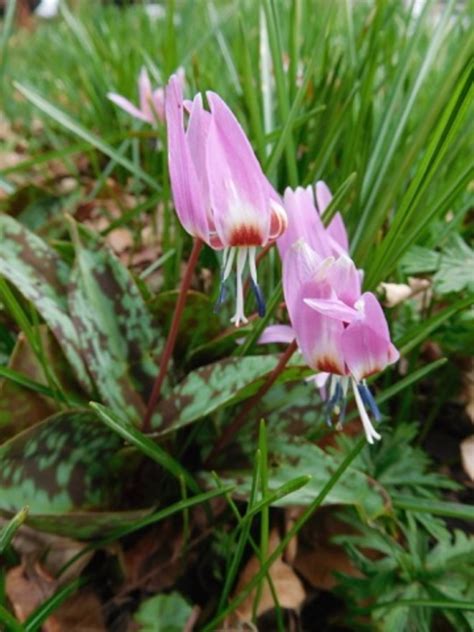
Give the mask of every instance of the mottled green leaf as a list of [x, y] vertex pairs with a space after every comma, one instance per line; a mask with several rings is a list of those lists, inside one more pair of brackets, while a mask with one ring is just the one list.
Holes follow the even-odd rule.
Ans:
[[[321, 422], [325, 421], [321, 397], [313, 382], [309, 382], [299, 381], [275, 385], [271, 390], [262, 400], [261, 404], [256, 411], [260, 417], [264, 416], [268, 423], [269, 430], [273, 433], [285, 434], [291, 436], [307, 436], [321, 430]], [[328, 430], [325, 422], [324, 429]], [[252, 437], [252, 443], [256, 439]]]
[[[263, 383], [268, 375], [277, 365], [279, 358], [277, 354], [260, 355], [241, 358], [228, 358], [193, 371], [177, 386], [167, 398], [161, 401], [153, 418], [153, 427], [161, 433], [171, 431], [202, 418], [226, 406], [237, 403], [254, 395]], [[278, 377], [277, 384], [302, 379], [311, 373], [298, 355], [294, 358]]]
[[54, 514], [50, 515], [38, 514], [29, 515], [27, 521], [28, 525], [41, 531], [74, 538], [78, 540], [89, 540], [104, 537], [120, 529], [132, 529], [137, 522], [150, 514], [151, 508], [117, 511], [111, 509], [100, 511], [72, 511], [66, 514]]
[[[48, 397], [4, 377], [0, 382], [0, 443], [10, 437], [52, 415], [60, 409], [60, 400]], [[73, 393], [75, 398], [79, 398], [78, 386], [75, 382], [69, 366], [56, 340], [46, 326], [42, 325], [37, 328], [45, 361], [57, 380], [62, 392]], [[9, 363], [8, 368], [27, 378], [47, 387], [49, 385], [41, 365], [23, 333], [20, 333]]]
[[[0, 515], [10, 517], [25, 505], [29, 507], [28, 523], [37, 527], [79, 537], [87, 537], [102, 532], [104, 528], [116, 528], [139, 516], [143, 517], [146, 507], [142, 494], [134, 492], [130, 499], [125, 496], [140, 461], [123, 452], [123, 443], [120, 437], [106, 428], [92, 412], [77, 410], [57, 414], [17, 435], [0, 446]], [[130, 507], [130, 500], [135, 504]]]
[[139, 421], [145, 412], [145, 405], [158, 367], [151, 357], [159, 350], [160, 341], [149, 312], [137, 287], [128, 271], [108, 249], [89, 250], [76, 243], [76, 259], [69, 290], [69, 304], [70, 314], [79, 336], [81, 351], [104, 403], [130, 420]]
[[7, 215], [0, 215], [0, 274], [11, 282], [25, 298], [31, 301], [53, 332], [82, 386], [90, 392], [92, 386], [90, 378], [80, 352], [80, 345], [76, 330], [68, 314], [67, 297], [67, 285], [70, 273], [70, 267], [40, 238]]
[[[269, 450], [272, 456], [271, 462], [277, 464], [269, 472], [269, 489], [272, 491], [294, 479], [296, 471], [311, 476], [310, 481], [304, 486], [275, 503], [276, 506], [305, 506], [310, 504], [318, 495], [336, 469], [342, 459], [325, 452], [317, 446], [301, 439], [290, 440], [288, 436], [269, 432]], [[355, 468], [350, 467], [325, 499], [325, 504], [347, 504], [356, 506], [366, 517], [371, 519], [384, 513], [386, 499], [366, 475]], [[236, 484], [235, 498], [248, 498], [251, 486], [251, 474], [245, 471], [233, 472], [225, 471], [218, 474], [223, 484]]]
[[135, 620], [139, 625], [140, 632], [181, 632], [185, 629], [185, 625], [192, 612], [192, 607], [187, 602], [181, 594], [175, 592], [165, 595], [157, 595], [142, 602], [138, 611], [135, 616]]
[[19, 220], [28, 229], [36, 231], [42, 227], [60, 212], [61, 208], [64, 204], [64, 198], [53, 194], [49, 191], [34, 184], [27, 184], [17, 190], [5, 200], [0, 200], [0, 209]]
[[[7, 365], [15, 344], [15, 338], [13, 334], [7, 326], [0, 322], [0, 365]], [[1, 313], [1, 306], [0, 311]]]
[[191, 475], [182, 464], [156, 443], [150, 438], [127, 421], [117, 415], [112, 411], [104, 406], [91, 401], [90, 405], [97, 413], [102, 421], [115, 432], [132, 445], [138, 448], [141, 452], [149, 457], [178, 479], [184, 481], [189, 488], [198, 494], [200, 489]]

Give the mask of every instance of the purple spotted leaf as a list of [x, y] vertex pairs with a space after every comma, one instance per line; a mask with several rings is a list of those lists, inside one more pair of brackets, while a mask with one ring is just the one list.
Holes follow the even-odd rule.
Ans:
[[[268, 472], [270, 492], [295, 479], [295, 471], [300, 471], [311, 476], [311, 480], [303, 487], [275, 502], [275, 506], [307, 506], [317, 497], [345, 456], [334, 451], [330, 453], [296, 435], [278, 432], [269, 423], [268, 430], [268, 449], [272, 465]], [[375, 485], [369, 477], [352, 464], [324, 500], [324, 504], [353, 505], [367, 519], [373, 519], [388, 512], [387, 493], [380, 485]], [[218, 470], [219, 479], [224, 484], [232, 484], [236, 486], [234, 497], [240, 500], [248, 499], [252, 483], [252, 474], [248, 467], [237, 471], [227, 470]], [[247, 453], [247, 457], [251, 459], [255, 452], [255, 441], [251, 447], [243, 442], [241, 445]], [[205, 473], [204, 478], [212, 485], [212, 479]], [[232, 462], [227, 455], [227, 462]]]
[[147, 511], [149, 500], [136, 483], [145, 459], [136, 451], [124, 450], [123, 442], [119, 436], [107, 428], [90, 410], [77, 410], [59, 413], [14, 436], [0, 446], [0, 515], [9, 518], [25, 505], [29, 506], [28, 524], [44, 530], [49, 530], [69, 536], [88, 538], [119, 526], [126, 525]]
[[76, 258], [69, 285], [69, 311], [78, 335], [81, 351], [94, 382], [103, 402], [132, 421], [139, 422], [145, 411], [145, 406], [157, 369], [156, 357], [163, 344], [152, 321], [151, 315], [137, 286], [128, 271], [107, 248], [89, 249], [76, 242]]
[[[277, 364], [279, 357], [276, 353], [267, 355], [251, 356], [240, 358], [228, 358], [200, 368], [188, 374], [159, 405], [153, 419], [153, 430], [161, 434], [170, 432], [213, 413], [220, 409], [240, 402], [254, 395]], [[296, 355], [278, 377], [276, 384], [303, 379], [310, 373], [300, 356]]]
[[92, 383], [80, 350], [80, 344], [77, 332], [68, 313], [67, 294], [67, 286], [70, 274], [70, 267], [47, 243], [13, 219], [6, 215], [0, 215], [0, 275], [6, 279], [28, 300], [33, 304], [54, 334], [78, 380], [86, 391], [92, 392]]
[[[255, 411], [255, 419], [265, 418], [271, 426], [274, 431], [282, 434], [313, 437], [321, 433], [326, 433], [328, 429], [326, 422], [325, 405], [321, 398], [319, 391], [312, 381], [307, 382], [299, 380], [275, 385], [272, 389], [263, 399]], [[255, 444], [256, 436], [252, 436], [250, 440]]]

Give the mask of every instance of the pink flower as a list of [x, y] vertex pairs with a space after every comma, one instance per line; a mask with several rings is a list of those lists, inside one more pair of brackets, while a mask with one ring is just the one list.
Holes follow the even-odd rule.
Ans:
[[[264, 302], [257, 280], [255, 260], [257, 246], [264, 246], [281, 235], [286, 226], [286, 214], [271, 186], [265, 176], [246, 136], [236, 118], [222, 99], [213, 92], [206, 92], [210, 112], [204, 108], [201, 94], [197, 94], [191, 102], [183, 102], [181, 82], [176, 76], [172, 76], [166, 89], [166, 102], [165, 106], [168, 135], [168, 156], [170, 177], [175, 207], [181, 223], [188, 233], [199, 238], [216, 250], [223, 250], [222, 285], [218, 303], [223, 301], [225, 294], [225, 284], [236, 261], [237, 281], [237, 301], [236, 312], [232, 320], [237, 326], [242, 322], [247, 322], [244, 313], [244, 302], [242, 277], [247, 263], [260, 314], [264, 313]], [[190, 114], [185, 126], [185, 110]]]
[[[326, 229], [312, 200], [312, 190], [299, 188], [294, 191], [287, 189], [284, 196], [284, 202], [288, 217], [288, 230], [277, 242], [283, 261], [283, 284], [285, 299], [292, 327], [278, 326], [267, 328], [262, 338], [263, 342], [286, 342], [295, 337], [308, 366], [323, 373], [318, 376], [318, 384], [328, 383], [328, 413], [342, 413], [348, 388], [351, 383], [367, 439], [371, 443], [380, 436], [371, 425], [366, 406], [377, 420], [381, 416], [365, 381], [367, 377], [380, 371], [398, 359], [399, 353], [391, 342], [387, 323], [382, 309], [375, 295], [369, 292], [361, 293], [361, 275], [347, 253], [348, 248], [347, 235], [342, 218], [338, 213]], [[319, 182], [316, 186], [316, 199], [322, 214], [332, 198], [325, 184]]]
[[[139, 107], [136, 106], [126, 98], [116, 93], [108, 93], [107, 97], [130, 115], [152, 125], [165, 120], [164, 93], [164, 89], [160, 87], [154, 90], [152, 88], [150, 79], [146, 68], [143, 66], [140, 72], [138, 81]], [[177, 75], [182, 84], [184, 84], [184, 70], [180, 69]]]
[[318, 182], [315, 187], [316, 201], [319, 214], [315, 208], [313, 190], [311, 186], [304, 188], [299, 187], [294, 190], [287, 188], [284, 194], [284, 204], [288, 217], [288, 227], [283, 236], [277, 241], [282, 261], [286, 252], [291, 245], [300, 239], [304, 240], [322, 257], [333, 255], [337, 256], [348, 252], [349, 248], [347, 233], [340, 213], [335, 214], [326, 229], [323, 224], [321, 219], [332, 198], [330, 191], [324, 182]]

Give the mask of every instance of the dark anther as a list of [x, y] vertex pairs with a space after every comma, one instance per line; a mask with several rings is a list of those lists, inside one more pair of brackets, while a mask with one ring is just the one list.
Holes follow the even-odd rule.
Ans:
[[358, 387], [359, 392], [365, 405], [368, 406], [373, 416], [376, 421], [380, 421], [382, 416], [375, 400], [373, 396], [368, 387], [364, 384], [359, 384]]
[[257, 284], [251, 279], [251, 286], [257, 302], [259, 316], [261, 317], [265, 316], [266, 308], [265, 300], [261, 289], [259, 285]]

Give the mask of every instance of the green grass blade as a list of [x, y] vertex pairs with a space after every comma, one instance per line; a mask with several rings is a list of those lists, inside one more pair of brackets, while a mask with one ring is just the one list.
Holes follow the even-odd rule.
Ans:
[[[316, 65], [318, 48], [315, 44], [311, 58], [306, 68], [302, 84], [297, 91], [295, 99], [291, 107], [283, 119], [283, 127], [278, 136], [278, 139], [270, 154], [266, 163], [266, 171], [272, 172], [276, 166], [281, 156], [284, 151], [288, 152], [287, 148], [293, 144], [292, 137], [293, 132], [300, 114], [300, 108]], [[290, 185], [294, 187], [298, 185], [298, 178], [295, 171], [294, 180], [290, 177]], [[291, 173], [294, 173], [292, 168]]]
[[121, 419], [112, 411], [99, 403], [91, 402], [90, 406], [99, 416], [102, 421], [110, 428], [121, 436], [132, 445], [136, 446], [139, 450], [159, 464], [179, 481], [181, 478], [185, 481], [189, 489], [196, 493], [201, 491], [199, 486], [187, 470], [160, 446], [129, 423]]
[[440, 311], [421, 323], [412, 328], [400, 338], [396, 340], [396, 344], [400, 350], [401, 354], [405, 355], [410, 351], [417, 346], [439, 327], [457, 313], [471, 306], [474, 302], [474, 297], [471, 296], [457, 301]]
[[357, 608], [358, 612], [367, 612], [380, 609], [391, 609], [395, 607], [416, 607], [442, 609], [449, 609], [465, 611], [474, 611], [474, 603], [451, 600], [417, 599], [398, 599], [392, 601], [379, 603], [362, 608]]
[[15, 88], [27, 99], [46, 114], [72, 134], [87, 142], [93, 147], [111, 158], [118, 164], [124, 167], [136, 178], [143, 181], [154, 190], [160, 190], [158, 183], [150, 176], [130, 160], [121, 155], [118, 151], [94, 134], [82, 126], [78, 121], [74, 120], [71, 116], [48, 101], [35, 90], [18, 82], [14, 82]]
[[28, 507], [25, 507], [19, 511], [0, 532], [0, 556], [4, 552], [9, 545], [16, 532], [25, 521], [27, 517], [28, 513]]
[[406, 226], [420, 199], [434, 177], [437, 169], [444, 157], [454, 137], [458, 132], [468, 112], [474, 91], [472, 85], [472, 67], [467, 65], [456, 84], [456, 88], [435, 130], [428, 147], [419, 165], [416, 173], [408, 189], [401, 202], [389, 231], [367, 270], [367, 287], [373, 287], [386, 276], [400, 254], [405, 249], [404, 232]]
[[250, 351], [268, 324], [274, 312], [283, 298], [282, 281], [280, 280], [274, 290], [267, 304], [265, 315], [256, 322], [242, 345], [235, 351], [235, 355], [244, 356]]
[[5, 632], [25, 632], [25, 629], [21, 623], [17, 621], [15, 617], [5, 608], [0, 604], [0, 623], [5, 624]]
[[346, 180], [342, 183], [335, 193], [330, 203], [326, 209], [324, 213], [323, 219], [323, 223], [327, 226], [333, 217], [336, 213], [340, 204], [344, 199], [346, 195], [351, 189], [355, 182], [358, 174], [354, 173], [350, 174]]
[[428, 2], [423, 13], [417, 20], [415, 32], [408, 40], [408, 45], [398, 65], [399, 69], [399, 74], [389, 98], [381, 129], [376, 134], [376, 144], [372, 152], [364, 177], [362, 188], [362, 216], [359, 221], [352, 242], [352, 247], [356, 257], [366, 247], [368, 240], [373, 238], [374, 232], [368, 225], [375, 227], [379, 222], [376, 217], [371, 216], [373, 205], [406, 126], [423, 84], [435, 60], [443, 40], [453, 4], [452, 0], [438, 24], [420, 68], [417, 73], [416, 79], [401, 112], [398, 107], [400, 93], [404, 88], [406, 73], [410, 67], [409, 60], [421, 34], [424, 20], [430, 9]]
[[0, 37], [0, 93], [4, 94], [6, 91], [4, 87], [4, 75], [7, 59], [7, 46], [14, 27], [14, 18], [16, 10], [16, 0], [7, 0], [5, 13], [3, 17], [2, 31]]
[[283, 553], [290, 542], [299, 532], [313, 514], [316, 509], [322, 504], [324, 500], [356, 457], [366, 445], [365, 438], [361, 438], [354, 448], [345, 458], [321, 490], [317, 497], [304, 511], [295, 522], [291, 529], [286, 534], [274, 551], [262, 564], [261, 568], [252, 579], [224, 610], [218, 613], [217, 616], [204, 627], [203, 632], [210, 632], [216, 629], [216, 626], [231, 613], [245, 600], [248, 595], [262, 580], [273, 564]]
[[264, 130], [261, 116], [260, 107], [257, 90], [254, 81], [254, 71], [250, 54], [250, 45], [247, 34], [245, 25], [239, 20], [240, 34], [242, 45], [242, 58], [243, 90], [250, 116], [250, 121], [256, 141], [257, 151], [260, 160], [263, 161], [265, 157], [265, 143]]
[[60, 589], [51, 597], [44, 602], [42, 604], [35, 612], [29, 616], [24, 625], [25, 632], [37, 632], [45, 621], [50, 616], [71, 596], [87, 583], [86, 578], [78, 578]]
[[[278, 107], [281, 121], [286, 122], [290, 113], [288, 88], [283, 68], [283, 52], [281, 44], [281, 38], [277, 15], [277, 9], [273, 0], [262, 0], [265, 16], [271, 55], [275, 79]], [[285, 149], [288, 174], [288, 178], [290, 186], [296, 187], [298, 182], [298, 174], [296, 160], [296, 151], [295, 144], [290, 130], [287, 137]]]
[[66, 397], [61, 391], [54, 389], [35, 381], [20, 373], [7, 367], [0, 366], [0, 376], [28, 389], [55, 400], [58, 401], [68, 402], [72, 404], [78, 405], [82, 404], [80, 400], [71, 400], [70, 397]]
[[256, 501], [259, 485], [261, 466], [261, 454], [258, 448], [255, 455], [252, 477], [250, 493], [247, 506], [246, 521], [241, 521], [238, 526], [240, 533], [235, 550], [225, 574], [224, 584], [219, 601], [218, 610], [221, 610], [226, 604], [237, 575], [247, 542], [250, 536], [250, 532], [252, 521], [254, 516], [249, 516], [250, 511]]
[[188, 510], [197, 505], [207, 503], [213, 499], [230, 493], [234, 490], [234, 486], [222, 486], [220, 488], [181, 500], [167, 507], [138, 520], [133, 525], [119, 528], [111, 532], [107, 537], [88, 545], [82, 549], [61, 568], [57, 576], [59, 577], [71, 566], [86, 553], [104, 546], [149, 526], [156, 524], [161, 521], [183, 511]]

